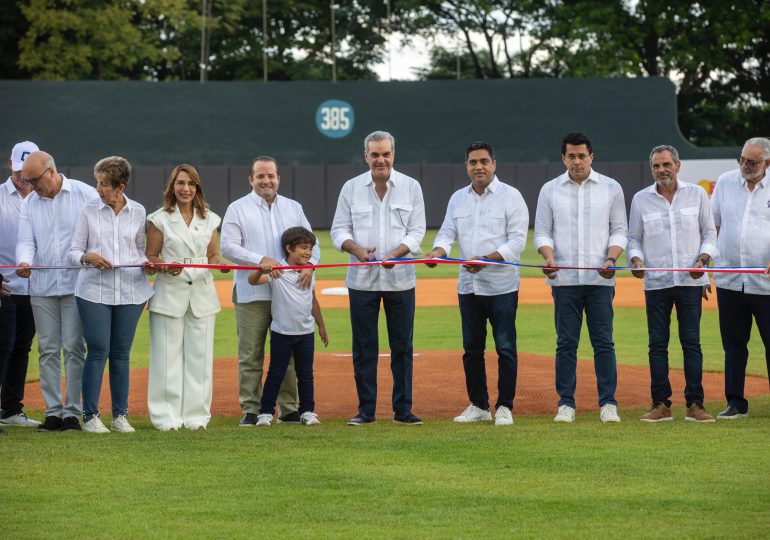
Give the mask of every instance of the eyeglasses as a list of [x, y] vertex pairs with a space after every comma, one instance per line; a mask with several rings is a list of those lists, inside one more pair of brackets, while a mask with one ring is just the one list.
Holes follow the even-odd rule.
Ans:
[[737, 158], [737, 162], [738, 162], [740, 166], [747, 165], [750, 169], [754, 169], [757, 165], [761, 164], [764, 160], [760, 161], [756, 161], [744, 158], [743, 156]]
[[31, 185], [37, 187], [37, 185], [39, 181], [50, 169], [51, 168], [46, 168], [40, 175], [35, 178], [27, 179], [21, 179], [21, 182], [25, 184], [26, 185]]

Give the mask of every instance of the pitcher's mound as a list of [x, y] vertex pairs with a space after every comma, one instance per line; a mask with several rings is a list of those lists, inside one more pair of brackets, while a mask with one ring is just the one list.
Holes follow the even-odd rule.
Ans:
[[[413, 384], [413, 412], [419, 416], [448, 418], [459, 414], [468, 404], [461, 354], [457, 352], [428, 351], [415, 353]], [[315, 388], [316, 410], [321, 418], [349, 418], [357, 413], [357, 402], [351, 355], [318, 352], [315, 358]], [[515, 415], [532, 415], [555, 414], [558, 397], [554, 389], [554, 358], [546, 356], [519, 354], [518, 381], [514, 409]], [[241, 412], [238, 400], [237, 358], [224, 358], [215, 361], [212, 415], [240, 416]], [[617, 400], [621, 408], [637, 408], [649, 406], [649, 368], [622, 366], [618, 367]], [[580, 412], [598, 410], [596, 386], [593, 363], [579, 360], [577, 372], [578, 385], [576, 395], [577, 408]], [[147, 368], [131, 370], [129, 412], [133, 415], [147, 415]], [[392, 414], [391, 400], [392, 384], [388, 356], [381, 356], [378, 368], [378, 417], [389, 418]], [[703, 373], [703, 383], [707, 402], [724, 400], [724, 376], [720, 373]], [[497, 359], [494, 353], [487, 358], [488, 383], [492, 407], [497, 396]], [[746, 377], [746, 396], [755, 396], [769, 393], [767, 379], [756, 377]], [[682, 370], [671, 370], [670, 377], [674, 395], [671, 399], [677, 404], [683, 404], [684, 377]], [[44, 409], [39, 383], [27, 384], [25, 402], [28, 407]], [[110, 413], [109, 382], [105, 373], [100, 408], [106, 416]]]

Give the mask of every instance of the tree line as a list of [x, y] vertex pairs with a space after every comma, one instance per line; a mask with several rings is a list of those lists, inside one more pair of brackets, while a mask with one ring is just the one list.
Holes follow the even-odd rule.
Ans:
[[623, 0], [339, 0], [333, 5], [327, 0], [265, 0], [266, 21], [260, 0], [22, 0], [2, 3], [0, 10], [0, 78], [59, 80], [140, 80], [173, 81], [198, 80], [201, 70], [201, 48], [206, 80], [261, 80], [266, 74], [269, 80], [331, 80], [333, 68], [337, 80], [377, 80], [373, 67], [387, 59], [389, 42], [423, 37], [430, 45], [428, 66], [415, 71], [417, 79], [473, 79], [549, 77], [669, 77], [676, 83], [680, 126], [686, 138], [699, 145], [740, 145], [749, 135], [770, 135], [770, 2], [765, 0], [703, 1]]

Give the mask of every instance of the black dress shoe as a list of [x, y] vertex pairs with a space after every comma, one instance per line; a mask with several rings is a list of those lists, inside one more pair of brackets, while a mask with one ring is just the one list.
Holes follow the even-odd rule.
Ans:
[[360, 413], [346, 422], [348, 426], [358, 426], [375, 423], [376, 421], [375, 417], [362, 413]]
[[718, 414], [717, 419], [722, 420], [733, 420], [748, 417], [748, 412], [741, 413], [738, 408], [732, 405], [728, 405], [727, 408]]
[[422, 425], [423, 421], [418, 417], [411, 413], [401, 413], [395, 415], [393, 421], [395, 424], [410, 425]]
[[52, 416], [46, 416], [43, 423], [37, 427], [37, 432], [48, 432], [61, 431], [63, 422], [60, 417]]
[[298, 411], [294, 411], [278, 418], [276, 423], [297, 424], [301, 424], [301, 416]]
[[78, 431], [82, 429], [80, 424], [78, 418], [71, 416], [63, 419], [61, 429], [63, 431], [71, 431], [78, 430]]

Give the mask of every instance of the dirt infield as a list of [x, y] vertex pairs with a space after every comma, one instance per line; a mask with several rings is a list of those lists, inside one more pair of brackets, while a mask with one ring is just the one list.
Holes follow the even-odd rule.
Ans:
[[[429, 418], [447, 418], [458, 414], [468, 405], [460, 352], [416, 352], [414, 364], [414, 413]], [[320, 352], [316, 355], [315, 370], [316, 410], [322, 418], [348, 418], [357, 411], [357, 403], [351, 357]], [[551, 357], [520, 353], [519, 360], [517, 394], [514, 410], [516, 415], [538, 415], [555, 413], [557, 398], [554, 388], [554, 361]], [[237, 360], [233, 358], [215, 360], [212, 414], [236, 416], [241, 414], [237, 393]], [[620, 408], [644, 407], [649, 404], [649, 372], [647, 368], [618, 365], [618, 396]], [[598, 410], [596, 385], [592, 361], [578, 361], [577, 409], [582, 412]], [[130, 414], [147, 415], [147, 368], [131, 371]], [[390, 396], [392, 388], [388, 357], [381, 357], [378, 372], [378, 413], [381, 418], [391, 417]], [[722, 401], [724, 393], [724, 378], [722, 374], [704, 373], [703, 381], [706, 399], [710, 401]], [[746, 396], [757, 396], [769, 393], [767, 379], [747, 376], [746, 385]], [[38, 382], [27, 384], [25, 404], [29, 407], [45, 409]], [[673, 400], [677, 405], [683, 403], [684, 376], [682, 370], [672, 370], [670, 376], [674, 393]], [[486, 360], [491, 399], [496, 398], [497, 358]], [[108, 416], [110, 409], [108, 378], [105, 374], [100, 409]]]

